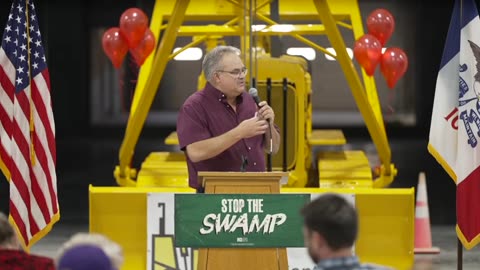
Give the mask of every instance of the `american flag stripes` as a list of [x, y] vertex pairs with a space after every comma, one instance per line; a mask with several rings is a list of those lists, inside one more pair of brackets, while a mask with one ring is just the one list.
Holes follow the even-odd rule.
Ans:
[[14, 223], [25, 246], [30, 246], [46, 234], [54, 223], [59, 220], [59, 207], [57, 197], [55, 128], [50, 93], [50, 80], [37, 17], [33, 0], [14, 0], [10, 12], [8, 20], [3, 33], [0, 57], [0, 157], [4, 164], [4, 173], [10, 180], [10, 220]]

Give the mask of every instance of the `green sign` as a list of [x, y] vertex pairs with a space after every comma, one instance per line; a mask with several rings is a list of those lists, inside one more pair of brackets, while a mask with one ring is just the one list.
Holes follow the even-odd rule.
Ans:
[[304, 247], [302, 232], [303, 222], [299, 210], [310, 200], [310, 196], [306, 194], [175, 194], [175, 246], [180, 247]]

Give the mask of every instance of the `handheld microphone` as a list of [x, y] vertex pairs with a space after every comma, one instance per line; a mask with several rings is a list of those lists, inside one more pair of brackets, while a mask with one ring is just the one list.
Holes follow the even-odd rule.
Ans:
[[[258, 90], [255, 88], [250, 88], [249, 91], [249, 93], [252, 97], [256, 103], [258, 107], [260, 107], [259, 104], [261, 101], [258, 95]], [[269, 122], [270, 122], [270, 119], [265, 119]]]
[[[259, 104], [261, 102], [259, 97], [258, 94], [258, 90], [255, 88], [250, 88], [249, 91], [249, 93], [252, 97], [256, 103], [258, 107], [260, 107]], [[266, 119], [269, 124], [269, 128], [270, 142], [270, 153], [274, 152], [273, 151], [273, 147], [272, 132], [270, 124], [270, 119]]]
[[260, 102], [261, 102], [259, 97], [258, 94], [258, 90], [254, 88], [250, 88], [249, 91], [249, 93], [252, 97], [256, 103], [257, 105], [258, 106]]

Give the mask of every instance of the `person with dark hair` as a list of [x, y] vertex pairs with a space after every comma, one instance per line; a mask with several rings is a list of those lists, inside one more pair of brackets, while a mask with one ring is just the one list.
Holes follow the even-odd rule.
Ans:
[[7, 216], [0, 212], [0, 269], [19, 270], [53, 270], [55, 269], [53, 260], [49, 258], [28, 254], [23, 251], [18, 238], [13, 227], [9, 222]]
[[304, 218], [304, 238], [306, 247], [311, 258], [316, 264], [316, 270], [380, 270], [389, 269], [384, 267], [370, 264], [361, 264], [357, 256], [353, 255], [353, 248], [358, 232], [358, 217], [354, 206], [341, 196], [329, 193], [321, 196], [308, 204], [302, 209], [301, 213]]

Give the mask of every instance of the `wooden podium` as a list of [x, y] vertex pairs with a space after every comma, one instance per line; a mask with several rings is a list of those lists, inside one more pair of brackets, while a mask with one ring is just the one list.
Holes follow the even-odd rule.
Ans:
[[[287, 252], [285, 248], [204, 248], [199, 250], [198, 266], [198, 270], [244, 270], [248, 269], [277, 270], [288, 270]], [[284, 172], [198, 172], [199, 182], [205, 189], [205, 193], [212, 194], [259, 194], [280, 193], [281, 177], [288, 177], [288, 173]]]

